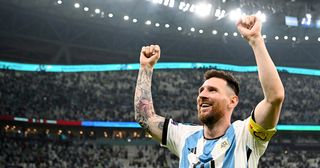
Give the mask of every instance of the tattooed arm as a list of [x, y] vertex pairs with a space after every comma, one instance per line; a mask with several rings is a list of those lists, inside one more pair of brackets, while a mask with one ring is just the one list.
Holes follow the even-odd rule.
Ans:
[[142, 47], [140, 55], [140, 66], [135, 93], [135, 98], [134, 102], [135, 110], [135, 119], [147, 132], [151, 134], [154, 139], [161, 142], [162, 138], [163, 127], [165, 119], [164, 117], [158, 116], [155, 112], [152, 99], [151, 86], [152, 75], [154, 66], [160, 57], [160, 47], [157, 45], [150, 45], [152, 46]]

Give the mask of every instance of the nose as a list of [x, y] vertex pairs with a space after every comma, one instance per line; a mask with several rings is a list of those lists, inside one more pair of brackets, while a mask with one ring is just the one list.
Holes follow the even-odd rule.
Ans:
[[208, 91], [207, 93], [206, 89], [205, 89], [198, 94], [198, 98], [203, 99], [209, 98], [208, 97]]

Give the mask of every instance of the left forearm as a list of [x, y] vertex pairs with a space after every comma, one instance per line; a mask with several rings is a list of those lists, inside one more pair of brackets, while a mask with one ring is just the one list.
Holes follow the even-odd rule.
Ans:
[[256, 62], [258, 67], [259, 81], [260, 79], [261, 84], [264, 94], [266, 100], [271, 103], [281, 101], [279, 102], [280, 104], [283, 100], [284, 94], [284, 88], [276, 68], [268, 52], [262, 37], [261, 37], [250, 43], [251, 46], [255, 55]]

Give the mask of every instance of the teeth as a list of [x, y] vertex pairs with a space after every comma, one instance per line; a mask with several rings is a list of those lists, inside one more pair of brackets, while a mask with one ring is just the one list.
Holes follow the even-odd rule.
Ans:
[[209, 104], [202, 104], [202, 107], [209, 107]]

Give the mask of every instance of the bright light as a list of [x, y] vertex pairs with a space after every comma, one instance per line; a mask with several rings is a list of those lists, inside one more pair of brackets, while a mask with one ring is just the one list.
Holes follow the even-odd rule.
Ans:
[[218, 33], [217, 30], [213, 30], [212, 33], [212, 34], [216, 35]]
[[110, 13], [109, 12], [108, 17], [112, 18], [114, 16], [112, 15], [114, 14]]
[[178, 27], [177, 30], [180, 31], [182, 30], [182, 27]]
[[169, 24], [165, 24], [165, 27], [168, 28], [171, 26]]
[[58, 0], [57, 3], [57, 4], [61, 5], [59, 4], [62, 4], [62, 0]]
[[172, 8], [173, 6], [174, 8], [174, 1], [176, 0], [164, 0], [163, 4], [164, 6], [168, 6]]
[[211, 4], [201, 3], [200, 3], [196, 5], [196, 8], [195, 13], [200, 16], [203, 17], [208, 16], [210, 14], [212, 6]]
[[[155, 23], [155, 26], [158, 27], [161, 25], [159, 23]], [[150, 23], [151, 25], [151, 22]]]
[[95, 9], [95, 13], [98, 14], [101, 12], [100, 9]]
[[144, 23], [147, 25], [151, 25], [151, 21], [149, 20], [148, 20]]
[[320, 42], [320, 37], [318, 37], [318, 41]]
[[79, 8], [80, 6], [80, 4], [79, 3], [75, 3], [74, 6], [75, 8]]
[[238, 34], [239, 33], [235, 32], [233, 34], [234, 37], [238, 36]]
[[266, 22], [266, 15], [260, 11], [259, 10], [256, 14], [257, 18], [258, 16], [262, 22]]
[[232, 10], [229, 14], [229, 19], [230, 19], [234, 21], [239, 20], [241, 17], [242, 13], [240, 8], [235, 9], [237, 10]]
[[135, 23], [137, 23], [137, 19], [135, 19], [131, 20]]
[[179, 6], [179, 10], [182, 10], [184, 12], [188, 11], [191, 5], [189, 4], [190, 3], [180, 2]]
[[225, 10], [222, 10], [218, 8], [219, 9], [216, 9], [215, 13], [215, 17], [217, 17], [219, 19], [223, 18], [225, 15]]
[[162, 4], [163, 0], [153, 0], [152, 2], [156, 4], [156, 3], [161, 4]]
[[279, 40], [279, 37], [277, 36], [275, 36], [275, 40]]
[[175, 0], [170, 0], [169, 7], [173, 8], [174, 6]]
[[201, 28], [199, 31], [200, 35], [201, 34], [204, 32]]
[[263, 37], [265, 40], [267, 36], [265, 35], [263, 35]]
[[126, 15], [122, 18], [125, 20], [129, 20], [129, 16]]
[[296, 41], [296, 37], [292, 37], [292, 41]]
[[193, 32], [195, 31], [195, 28], [192, 27], [190, 30]]
[[84, 11], [89, 11], [89, 8], [88, 7], [84, 7]]
[[226, 31], [224, 34], [224, 36], [228, 36], [229, 35]]
[[190, 12], [194, 13], [196, 9], [195, 10], [196, 7], [193, 3], [189, 9]]
[[312, 15], [308, 13], [307, 12], [306, 17], [307, 19], [311, 19], [312, 17]]
[[284, 36], [284, 39], [287, 40], [288, 38], [288, 36]]
[[309, 37], [307, 36], [305, 36], [305, 40], [309, 40]]

